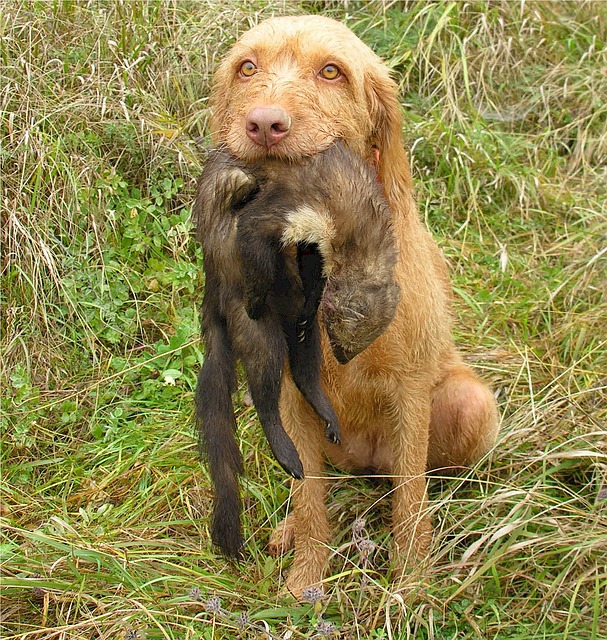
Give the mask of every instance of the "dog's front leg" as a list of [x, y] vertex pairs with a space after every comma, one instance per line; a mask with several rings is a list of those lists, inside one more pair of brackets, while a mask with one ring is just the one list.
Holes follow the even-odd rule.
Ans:
[[328, 480], [324, 476], [324, 459], [323, 450], [324, 426], [305, 400], [289, 376], [285, 376], [281, 398], [281, 414], [285, 428], [294, 442], [304, 467], [305, 479], [293, 482], [292, 515], [295, 544], [293, 564], [286, 581], [287, 588], [297, 599], [301, 599], [305, 588], [317, 584], [322, 580], [329, 552], [329, 525], [325, 500]]
[[423, 380], [415, 381], [407, 380], [406, 388], [401, 387], [394, 400], [394, 416], [396, 421], [392, 430], [393, 464], [393, 494], [392, 517], [395, 576], [397, 582], [404, 577], [406, 572], [420, 565], [427, 555], [431, 540], [431, 524], [427, 509], [426, 482], [425, 470], [427, 457], [430, 416], [430, 396], [431, 382]]

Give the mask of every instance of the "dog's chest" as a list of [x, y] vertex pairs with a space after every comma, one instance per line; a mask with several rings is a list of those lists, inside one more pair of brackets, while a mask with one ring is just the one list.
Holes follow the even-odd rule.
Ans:
[[392, 457], [391, 448], [387, 438], [389, 430], [386, 425], [369, 425], [365, 430], [349, 429], [345, 424], [341, 431], [342, 439], [339, 446], [327, 444], [325, 448], [327, 456], [333, 465], [343, 470], [353, 473], [376, 474], [390, 474], [392, 467]]
[[331, 398], [340, 421], [341, 445], [337, 446], [327, 444], [326, 452], [332, 464], [342, 469], [355, 473], [389, 473], [392, 463], [389, 440], [389, 435], [392, 431], [392, 421], [385, 387], [380, 378], [367, 379], [362, 385], [360, 379], [350, 380], [346, 379], [341, 380], [337, 387], [338, 393]]

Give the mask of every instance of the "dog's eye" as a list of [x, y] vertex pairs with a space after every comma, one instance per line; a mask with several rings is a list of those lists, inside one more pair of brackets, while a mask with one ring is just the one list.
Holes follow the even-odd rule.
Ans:
[[246, 77], [250, 77], [254, 75], [257, 71], [257, 67], [252, 61], [248, 60], [244, 62], [240, 67], [239, 72], [242, 76]]
[[319, 75], [323, 78], [327, 80], [334, 80], [338, 78], [342, 75], [340, 70], [337, 66], [332, 64], [328, 64], [320, 70]]

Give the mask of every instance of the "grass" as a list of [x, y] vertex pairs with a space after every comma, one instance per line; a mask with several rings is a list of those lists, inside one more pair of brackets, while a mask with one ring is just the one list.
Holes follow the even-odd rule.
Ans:
[[[318, 2], [30, 2], [11, 0], [0, 7], [1, 238], [2, 524], [1, 636], [16, 639], [289, 637], [546, 639], [597, 640], [607, 637], [607, 366], [607, 126], [607, 6], [599, 2], [348, 3]], [[289, 509], [289, 483], [263, 447], [254, 412], [238, 401], [238, 420], [247, 473], [245, 482], [247, 557], [238, 567], [225, 562], [210, 549], [208, 528], [211, 494], [208, 474], [197, 458], [192, 425], [192, 394], [202, 357], [197, 312], [203, 285], [200, 253], [191, 240], [189, 213], [207, 131], [209, 76], [215, 62], [241, 32], [268, 14], [315, 11], [342, 19], [387, 61], [401, 85], [405, 123], [421, 213], [443, 249], [452, 269], [458, 319], [456, 336], [467, 357], [495, 388], [504, 420], [499, 443], [489, 458], [460, 478], [429, 481], [436, 540], [424, 576], [397, 592], [389, 580], [389, 487], [336, 475], [329, 501], [335, 529], [326, 598], [314, 603], [295, 604], [280, 589], [291, 558], [271, 559], [263, 551], [271, 529]]]

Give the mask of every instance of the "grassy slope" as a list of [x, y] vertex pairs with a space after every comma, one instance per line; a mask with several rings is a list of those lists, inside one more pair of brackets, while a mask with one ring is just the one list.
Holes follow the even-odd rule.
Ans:
[[[248, 557], [240, 567], [230, 566], [210, 550], [206, 525], [211, 496], [206, 471], [198, 464], [191, 425], [192, 392], [201, 356], [196, 309], [202, 286], [200, 255], [189, 239], [188, 215], [207, 117], [208, 76], [216, 60], [241, 31], [284, 4], [209, 2], [7, 3], [0, 8], [1, 235], [2, 245], [2, 636], [25, 638], [204, 638], [259, 634], [418, 638], [605, 638], [607, 601], [606, 442], [607, 304], [606, 300], [607, 8], [603, 3], [407, 3], [407, 7], [350, 2], [347, 13], [336, 3], [286, 4], [287, 12], [320, 11], [344, 20], [392, 66], [401, 85], [420, 208], [451, 263], [459, 318], [457, 337], [469, 357], [497, 390], [503, 415], [502, 437], [493, 456], [463, 478], [430, 482], [436, 546], [424, 578], [395, 594], [388, 577], [387, 487], [337, 479], [330, 500], [336, 532], [328, 597], [315, 605], [296, 605], [279, 592], [281, 577], [290, 559], [270, 560], [263, 551], [270, 529], [285, 514], [290, 494], [284, 476], [264, 450], [253, 410], [237, 406], [246, 467]], [[366, 557], [353, 537], [352, 522], [365, 516], [366, 533], [379, 548]]]

